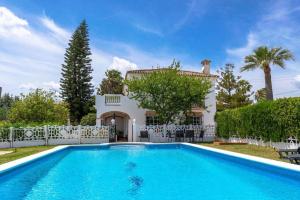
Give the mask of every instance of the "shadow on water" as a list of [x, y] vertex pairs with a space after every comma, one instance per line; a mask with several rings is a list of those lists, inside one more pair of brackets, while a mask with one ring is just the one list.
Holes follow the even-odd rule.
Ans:
[[138, 193], [138, 192], [142, 186], [144, 181], [142, 177], [137, 176], [133, 176], [129, 178], [130, 184], [131, 184], [131, 188], [128, 191], [129, 194], [133, 196], [137, 195]]
[[133, 162], [130, 162], [126, 163], [126, 171], [130, 172], [131, 171], [135, 169], [137, 165], [135, 165], [137, 164]]

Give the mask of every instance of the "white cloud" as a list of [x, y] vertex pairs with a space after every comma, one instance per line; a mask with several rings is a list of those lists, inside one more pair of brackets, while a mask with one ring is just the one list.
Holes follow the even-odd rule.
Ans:
[[156, 52], [155, 51], [155, 55], [152, 53], [140, 50], [130, 45], [124, 43], [118, 42], [119, 43], [113, 42], [109, 42], [105, 45], [109, 45], [119, 53], [115, 53], [119, 55], [121, 54], [123, 56], [118, 56], [129, 60], [130, 60], [136, 64], [140, 68], [150, 68], [153, 66], [158, 66], [156, 65], [163, 66], [168, 65], [172, 63], [173, 58], [179, 58], [179, 57], [183, 58], [184, 56], [185, 55], [178, 56], [180, 55], [171, 55], [175, 57], [172, 57], [171, 57], [163, 52], [160, 52], [158, 48]]
[[296, 75], [294, 78], [295, 84], [298, 89], [300, 89], [300, 74]]
[[28, 21], [18, 16], [6, 7], [0, 7], [0, 44], [1, 42], [0, 51], [0, 85], [8, 92], [17, 94], [20, 92], [25, 92], [30, 89], [40, 87], [40, 88], [44, 87], [43, 82], [57, 81], [59, 78], [60, 67], [63, 60], [64, 50], [67, 44], [67, 40], [63, 37], [64, 31], [58, 31], [63, 29], [61, 29], [52, 21], [52, 29], [44, 23], [40, 23], [40, 27], [44, 27], [44, 31], [33, 29]]
[[226, 51], [228, 55], [240, 58], [242, 57], [242, 58], [251, 53], [255, 47], [259, 44], [255, 35], [256, 34], [250, 33], [249, 34], [247, 38], [247, 44], [245, 46], [231, 49], [227, 49]]
[[58, 38], [59, 39], [68, 40], [70, 38], [71, 34], [71, 33], [62, 28], [56, 24], [55, 23], [53, 20], [47, 17], [43, 17], [39, 20], [41, 20], [42, 24], [52, 32], [54, 37]]
[[162, 37], [165, 35], [159, 30], [151, 27], [150, 29], [150, 27], [146, 27], [145, 25], [138, 24], [134, 24], [134, 25], [137, 29], [147, 33], [150, 33], [156, 35], [160, 37]]
[[38, 87], [34, 84], [32, 83], [24, 83], [20, 85], [19, 84], [19, 88], [29, 90], [30, 89], [34, 89]]
[[[243, 65], [243, 60], [245, 56], [250, 54], [253, 49], [261, 45], [266, 45], [272, 47], [276, 47], [280, 46], [290, 50], [295, 54], [296, 59], [300, 57], [300, 52], [299, 48], [300, 44], [300, 22], [295, 15], [300, 14], [300, 7], [294, 6], [292, 1], [278, 1], [266, 9], [265, 13], [248, 35], [246, 43], [242, 47], [228, 48], [226, 51], [228, 56], [227, 61], [236, 63], [235, 64], [239, 67]], [[293, 78], [296, 74], [300, 74], [300, 64], [297, 60], [296, 62], [287, 62], [286, 70], [278, 67], [272, 67], [272, 78], [274, 95], [275, 97], [294, 96], [300, 96], [300, 92], [297, 81]], [[249, 80], [252, 85], [254, 90], [264, 87], [264, 76], [261, 70], [258, 69], [251, 72], [245, 72], [241, 74], [245, 79]]]
[[[26, 20], [16, 16], [13, 12], [8, 9], [4, 7], [0, 7], [0, 40], [3, 44], [2, 48], [4, 48], [7, 50], [12, 50], [23, 51], [28, 52], [28, 48], [35, 48], [32, 50], [37, 50], [37, 49], [49, 52], [60, 52], [64, 49], [58, 44], [58, 40], [45, 34], [37, 32], [31, 29], [30, 25]], [[20, 47], [15, 45], [22, 45], [22, 49]]]
[[[175, 10], [170, 10], [167, 14], [173, 17], [169, 18], [162, 17], [165, 15], [163, 14], [158, 14], [161, 16], [156, 23], [149, 24], [148, 20], [139, 19], [140, 16], [135, 16], [132, 25], [139, 30], [148, 33], [153, 34], [160, 37], [164, 37], [166, 35], [172, 34], [184, 28], [188, 24], [201, 18], [207, 13], [207, 11], [211, 9], [209, 6], [209, 0], [186, 0], [181, 2], [183, 4], [179, 10], [173, 11]], [[157, 20], [156, 18], [153, 20]], [[163, 21], [163, 23], [160, 22]]]
[[0, 7], [0, 23], [1, 27], [3, 25], [8, 27], [17, 25], [22, 26], [27, 26], [28, 24], [29, 23], [25, 20], [18, 17], [8, 9], [5, 7]]
[[285, 1], [279, 2], [279, 1], [274, 4], [273, 5], [273, 10], [277, 12], [272, 12], [265, 15], [263, 20], [268, 21], [280, 20], [279, 21], [285, 20], [289, 20], [289, 16], [294, 13], [300, 11], [300, 6], [297, 6], [288, 7], [286, 6], [290, 6], [286, 4], [290, 1], [283, 2]]
[[[24, 18], [20, 17], [9, 9], [4, 7], [0, 7], [0, 75], [0, 84], [5, 92], [17, 94], [21, 92], [25, 93], [31, 89], [37, 88], [54, 89], [56, 90], [60, 87], [58, 83], [61, 76], [61, 65], [64, 60], [65, 49], [67, 46], [71, 31], [59, 26], [50, 18], [45, 16], [41, 17], [32, 18], [36, 26], [31, 26], [31, 22]], [[159, 52], [158, 56], [138, 49], [128, 44], [115, 41], [102, 41], [97, 46], [91, 43], [93, 74], [93, 84], [98, 85], [104, 75], [104, 73], [108, 67], [113, 67], [119, 69], [124, 74], [127, 69], [134, 69], [138, 66], [147, 67], [170, 64], [172, 60], [169, 56]], [[105, 49], [98, 48], [98, 46], [105, 46]]]
[[16, 37], [20, 37], [25, 35], [29, 35], [30, 33], [28, 29], [28, 22], [25, 20], [18, 17], [8, 9], [4, 7], [0, 7], [0, 36], [3, 37], [7, 37], [9, 33], [10, 34]]
[[56, 82], [52, 81], [48, 81], [50, 82], [43, 82], [43, 86], [47, 89], [50, 89], [59, 90], [60, 86], [60, 84]]
[[136, 64], [129, 61], [125, 59], [117, 57], [113, 57], [113, 61], [109, 67], [110, 69], [114, 69], [118, 70], [124, 75], [125, 75], [126, 71], [130, 70], [134, 70], [138, 68]]
[[[178, 21], [174, 24], [174, 30], [172, 31], [176, 31], [182, 28], [187, 22], [191, 17], [193, 13], [195, 10], [197, 3], [197, 1], [196, 0], [192, 0], [187, 2], [187, 10], [183, 17]], [[204, 8], [203, 10], [205, 10]]]
[[47, 90], [59, 90], [60, 84], [58, 82], [50, 81], [48, 82], [42, 82], [42, 84], [39, 84], [39, 82], [29, 82], [20, 84], [19, 87], [21, 89], [30, 90], [34, 89], [39, 88]]

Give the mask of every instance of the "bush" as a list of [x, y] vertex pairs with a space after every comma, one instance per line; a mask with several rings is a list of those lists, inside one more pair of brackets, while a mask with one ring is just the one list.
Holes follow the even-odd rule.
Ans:
[[300, 97], [294, 98], [286, 98], [280, 99], [273, 101], [266, 101], [258, 103], [254, 105], [247, 106], [240, 108], [219, 112], [216, 114], [217, 132], [218, 137], [228, 138], [232, 135], [238, 135], [241, 137], [261, 137], [265, 140], [279, 141], [282, 139], [286, 139], [291, 136], [294, 136], [300, 138]]
[[11, 94], [5, 93], [4, 95], [0, 97], [0, 120], [7, 120], [7, 115], [10, 108], [14, 103], [15, 102], [19, 99], [19, 97], [10, 95]]
[[12, 123], [8, 121], [0, 121], [0, 128], [6, 128], [13, 127], [17, 128], [22, 127], [38, 127], [46, 125], [52, 126], [56, 126], [63, 125], [63, 123], [55, 122], [18, 122]]
[[26, 95], [22, 96], [20, 100], [15, 102], [10, 109], [8, 115], [8, 120], [13, 124], [22, 124], [27, 125], [34, 124], [38, 125], [45, 124], [66, 124], [68, 117], [68, 111], [67, 104], [63, 102], [55, 102], [54, 97], [52, 93], [38, 89]]
[[79, 124], [84, 125], [88, 125], [92, 126], [96, 125], [96, 114], [94, 113], [90, 113], [88, 114], [83, 117], [82, 116], [81, 123]]
[[0, 120], [6, 120], [7, 116], [7, 111], [8, 113], [7, 109], [3, 108], [0, 107]]

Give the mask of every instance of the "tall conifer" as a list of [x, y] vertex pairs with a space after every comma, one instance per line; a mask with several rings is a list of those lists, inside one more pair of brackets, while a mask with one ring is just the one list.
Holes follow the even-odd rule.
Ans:
[[70, 116], [71, 121], [76, 123], [80, 122], [81, 118], [88, 113], [93, 92], [93, 87], [91, 83], [92, 77], [91, 57], [91, 51], [89, 46], [88, 29], [87, 24], [84, 19], [79, 26], [75, 31], [72, 36], [69, 42], [69, 46], [66, 50], [64, 64], [62, 64], [62, 73], [61, 71], [62, 78], [60, 79], [61, 95], [64, 100], [69, 104]]

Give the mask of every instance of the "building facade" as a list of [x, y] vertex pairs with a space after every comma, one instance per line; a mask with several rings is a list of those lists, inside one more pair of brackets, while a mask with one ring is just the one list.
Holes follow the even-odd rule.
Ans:
[[[139, 141], [137, 128], [149, 125], [158, 125], [158, 119], [153, 111], [140, 108], [135, 100], [129, 98], [127, 94], [127, 87], [125, 84], [124, 89], [124, 94], [113, 94], [97, 95], [96, 98], [97, 120], [96, 124], [99, 126], [102, 125], [114, 125], [117, 136], [125, 141]], [[202, 66], [202, 70], [198, 72], [196, 71], [189, 71], [181, 70], [179, 73], [183, 75], [192, 76], [205, 77], [210, 79], [212, 83], [212, 87], [209, 94], [207, 96], [205, 102], [206, 109], [199, 107], [194, 107], [190, 116], [189, 115], [189, 120], [193, 125], [214, 126], [214, 118], [216, 110], [216, 103], [215, 84], [217, 76], [210, 73], [210, 60], [204, 60], [201, 62]], [[144, 69], [140, 70], [132, 70], [127, 72], [125, 78], [129, 80], [135, 77], [137, 78], [142, 75], [153, 72], [155, 70], [161, 70], [159, 69]]]

